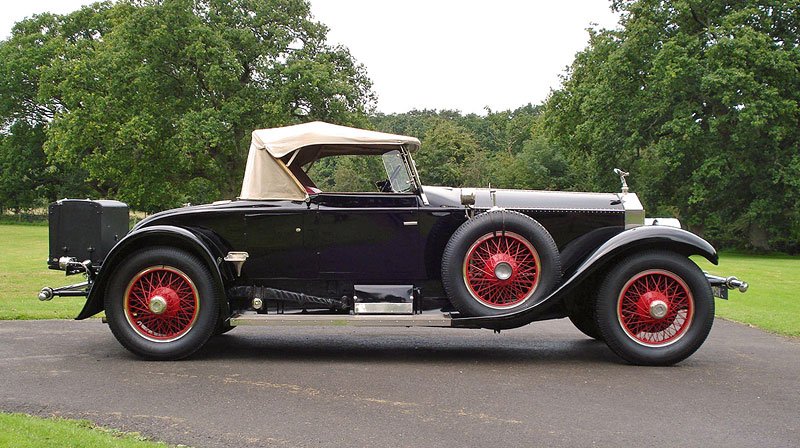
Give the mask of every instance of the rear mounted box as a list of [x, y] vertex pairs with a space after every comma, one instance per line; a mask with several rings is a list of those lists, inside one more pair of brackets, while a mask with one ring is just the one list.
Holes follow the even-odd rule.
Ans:
[[59, 269], [59, 257], [70, 257], [79, 262], [90, 260], [93, 266], [101, 265], [105, 257], [115, 244], [127, 234], [129, 225], [129, 209], [126, 203], [110, 200], [91, 200], [66, 199], [51, 203], [48, 210], [49, 228], [49, 249], [48, 268]]

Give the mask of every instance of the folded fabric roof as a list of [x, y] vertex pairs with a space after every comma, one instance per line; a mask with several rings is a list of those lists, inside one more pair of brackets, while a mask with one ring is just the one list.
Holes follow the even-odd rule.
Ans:
[[403, 147], [410, 151], [416, 151], [421, 144], [417, 138], [336, 125], [323, 122], [312, 122], [298, 125], [253, 131], [240, 199], [279, 199], [304, 200], [307, 196], [305, 189], [291, 173], [282, 159], [289, 155], [289, 163], [298, 163], [303, 165], [321, 157], [336, 155], [379, 154]]

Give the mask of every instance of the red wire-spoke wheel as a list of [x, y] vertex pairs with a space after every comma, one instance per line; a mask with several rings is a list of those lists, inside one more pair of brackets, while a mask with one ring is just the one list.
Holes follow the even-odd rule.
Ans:
[[503, 315], [535, 305], [537, 301], [545, 297], [559, 284], [561, 276], [560, 258], [556, 244], [550, 234], [539, 222], [524, 214], [510, 210], [498, 209], [478, 214], [462, 223], [451, 236], [442, 255], [442, 284], [449, 300], [461, 317], [483, 317]]
[[617, 316], [624, 331], [634, 342], [649, 347], [663, 347], [674, 343], [684, 336], [691, 325], [694, 315], [694, 301], [690, 288], [678, 275], [665, 270], [655, 269], [638, 273], [625, 283], [618, 297]]
[[189, 277], [179, 269], [168, 266], [154, 266], [143, 270], [134, 276], [128, 285], [124, 297], [124, 311], [128, 324], [143, 338], [156, 342], [169, 342], [177, 340], [189, 332], [197, 320], [199, 309], [199, 297], [197, 289]]
[[511, 232], [493, 232], [484, 235], [476, 240], [468, 250], [463, 265], [463, 275], [465, 283], [471, 295], [483, 304], [493, 309], [505, 309], [519, 306], [531, 297], [539, 284], [540, 264], [539, 254], [528, 240], [518, 234]]
[[672, 365], [685, 359], [698, 350], [709, 334], [714, 320], [714, 297], [707, 278], [699, 267], [684, 255], [667, 249], [657, 249], [638, 251], [631, 247], [629, 254], [610, 263], [595, 297], [594, 317], [602, 338], [614, 353], [631, 364], [658, 366]]

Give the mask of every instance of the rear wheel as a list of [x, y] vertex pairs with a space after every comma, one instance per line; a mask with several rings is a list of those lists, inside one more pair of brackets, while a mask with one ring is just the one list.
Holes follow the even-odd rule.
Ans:
[[593, 339], [603, 341], [602, 336], [595, 320], [593, 310], [594, 300], [587, 299], [568, 307], [568, 317], [574, 326], [585, 335]]
[[443, 253], [442, 272], [442, 281], [450, 301], [464, 316], [487, 316], [504, 314], [529, 307], [548, 294], [557, 284], [561, 277], [560, 264], [557, 248], [551, 236], [537, 221], [520, 213], [504, 210], [487, 212], [473, 218], [461, 225], [452, 236]]
[[187, 357], [203, 346], [216, 328], [218, 315], [217, 288], [209, 271], [199, 259], [183, 251], [167, 247], [156, 247], [142, 250], [128, 257], [114, 272], [105, 294], [105, 311], [112, 333], [123, 346], [135, 354], [149, 359], [170, 360]]
[[625, 258], [611, 271], [599, 290], [596, 307], [597, 326], [604, 340], [615, 353], [630, 363], [645, 365], [670, 365], [685, 359], [697, 350], [705, 340], [713, 324], [714, 304], [711, 288], [701, 270], [687, 258], [668, 251], [651, 251]]
[[213, 333], [213, 336], [218, 336], [226, 333], [234, 329], [235, 327], [231, 325], [227, 320], [220, 317]]

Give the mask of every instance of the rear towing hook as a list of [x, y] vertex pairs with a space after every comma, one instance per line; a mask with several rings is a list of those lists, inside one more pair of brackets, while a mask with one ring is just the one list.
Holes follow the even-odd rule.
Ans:
[[746, 292], [750, 285], [745, 281], [740, 280], [734, 276], [725, 277], [715, 276], [705, 272], [704, 273], [711, 286], [715, 296], [724, 299], [728, 299], [727, 291], [737, 289], [742, 293]]

